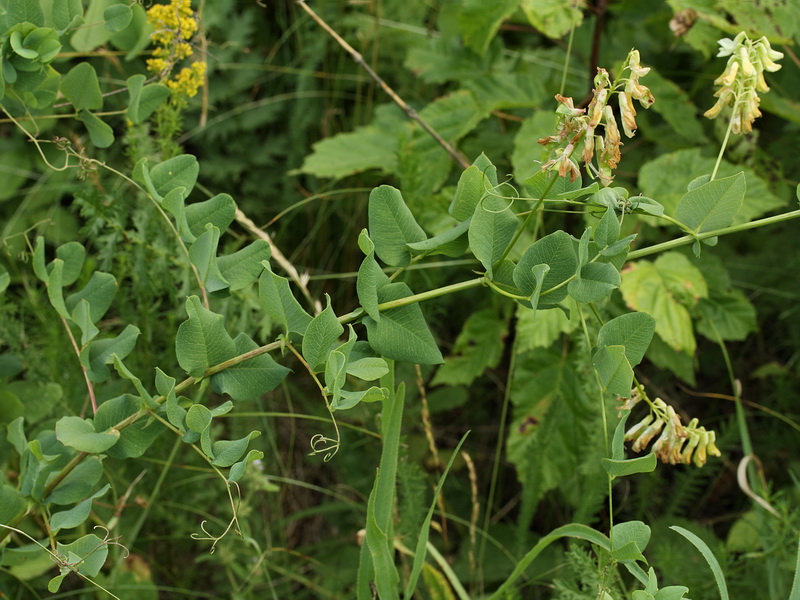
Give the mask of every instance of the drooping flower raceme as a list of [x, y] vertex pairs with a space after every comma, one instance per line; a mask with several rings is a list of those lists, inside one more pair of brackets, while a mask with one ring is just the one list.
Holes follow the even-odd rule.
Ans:
[[764, 71], [775, 72], [782, 67], [776, 62], [783, 57], [782, 53], [772, 49], [767, 38], [763, 37], [754, 42], [742, 31], [733, 40], [726, 38], [719, 40], [720, 49], [717, 57], [729, 57], [725, 70], [715, 81], [715, 85], [721, 86], [714, 95], [718, 98], [714, 106], [705, 112], [705, 116], [711, 119], [716, 118], [726, 106], [733, 105], [730, 127], [733, 133], [738, 134], [752, 132], [752, 124], [761, 114], [759, 109], [760, 99], [757, 93], [770, 91], [764, 76]]

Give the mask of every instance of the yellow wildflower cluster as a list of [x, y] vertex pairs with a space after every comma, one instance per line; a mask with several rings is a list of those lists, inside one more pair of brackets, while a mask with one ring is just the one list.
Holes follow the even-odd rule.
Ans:
[[147, 19], [154, 29], [151, 39], [156, 45], [152, 58], [147, 60], [148, 70], [159, 75], [164, 83], [168, 85], [173, 92], [173, 98], [194, 97], [204, 81], [206, 66], [205, 62], [195, 62], [189, 67], [182, 68], [176, 76], [170, 77], [172, 70], [177, 63], [192, 56], [193, 50], [189, 42], [198, 30], [198, 24], [191, 6], [191, 0], [171, 0], [169, 4], [155, 4], [147, 10]]
[[195, 96], [199, 88], [203, 85], [206, 68], [206, 62], [195, 62], [189, 67], [182, 68], [180, 72], [172, 78], [166, 81], [167, 86], [172, 90], [174, 94], [184, 95], [191, 98]]
[[[573, 182], [580, 176], [578, 161], [572, 156], [582, 143], [583, 149], [580, 161], [607, 186], [613, 181], [613, 171], [620, 161], [621, 138], [615, 115], [609, 103], [613, 94], [617, 93], [624, 134], [628, 137], [633, 137], [637, 127], [633, 100], [637, 100], [643, 108], [648, 108], [654, 103], [654, 97], [648, 88], [640, 83], [639, 79], [648, 73], [650, 69], [641, 67], [639, 52], [633, 49], [629, 54], [624, 70], [628, 70], [628, 75], [612, 83], [606, 70], [598, 67], [592, 101], [586, 109], [574, 108], [573, 99], [556, 94], [556, 100], [561, 104], [556, 111], [559, 117], [556, 135], [543, 138], [537, 141], [551, 150], [551, 159], [542, 165], [542, 169], [556, 171], [562, 177], [569, 176]], [[603, 125], [603, 136], [596, 135], [595, 129]], [[597, 168], [591, 163], [596, 154]]]
[[745, 33], [741, 32], [733, 40], [726, 38], [719, 40], [720, 50], [717, 57], [729, 56], [725, 71], [714, 83], [722, 87], [714, 94], [718, 99], [715, 105], [704, 113], [710, 119], [715, 119], [726, 105], [734, 105], [730, 126], [733, 133], [738, 134], [752, 132], [752, 124], [761, 114], [759, 109], [760, 99], [757, 92], [765, 93], [770, 90], [764, 78], [764, 71], [774, 72], [782, 68], [777, 62], [783, 57], [783, 53], [773, 50], [767, 38], [763, 37], [755, 42], [751, 41]]

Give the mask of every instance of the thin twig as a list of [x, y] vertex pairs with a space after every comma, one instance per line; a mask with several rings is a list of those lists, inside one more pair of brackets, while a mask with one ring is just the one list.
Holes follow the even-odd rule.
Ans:
[[271, 255], [275, 260], [298, 286], [304, 296], [310, 304], [316, 315], [322, 311], [322, 307], [320, 301], [311, 295], [306, 285], [308, 278], [307, 273], [301, 276], [293, 265], [282, 253], [268, 234], [259, 228], [247, 215], [237, 208], [235, 214], [235, 219], [246, 229], [269, 244], [271, 251]]
[[464, 169], [471, 165], [464, 155], [449, 143], [424, 120], [420, 117], [416, 110], [403, 100], [372, 68], [363, 58], [361, 54], [357, 51], [334, 30], [315, 12], [306, 4], [305, 0], [295, 0], [298, 5], [349, 54], [358, 65], [365, 70], [368, 74], [390, 97], [410, 118], [414, 120], [450, 155], [452, 159]]

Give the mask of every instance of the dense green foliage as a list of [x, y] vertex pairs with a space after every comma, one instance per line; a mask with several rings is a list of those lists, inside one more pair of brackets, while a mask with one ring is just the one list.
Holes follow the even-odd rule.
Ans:
[[785, 1], [484, 0], [285, 3], [200, 2], [120, 3], [116, 0], [0, 0], [0, 597], [239, 598], [510, 598], [599, 599], [760, 598], [800, 600], [797, 388], [800, 339], [797, 219], [800, 116], [800, 7]]

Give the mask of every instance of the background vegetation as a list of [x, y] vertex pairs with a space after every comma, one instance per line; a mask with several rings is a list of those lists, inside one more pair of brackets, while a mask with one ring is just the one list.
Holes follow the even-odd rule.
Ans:
[[[50, 289], [35, 272], [37, 235], [49, 260], [67, 242], [80, 241], [87, 257], [72, 280], [74, 293], [98, 271], [114, 274], [117, 292], [97, 328], [110, 340], [132, 323], [140, 333], [123, 366], [151, 391], [156, 367], [176, 378], [186, 370], [175, 341], [188, 295], [201, 293], [179, 239], [159, 213], [133, 168], [143, 157], [152, 166], [181, 154], [195, 155], [201, 167], [191, 202], [230, 193], [240, 210], [219, 242], [220, 256], [242, 250], [268, 233], [274, 272], [292, 279], [296, 297], [312, 315], [325, 306], [325, 293], [340, 316], [360, 306], [356, 283], [370, 191], [381, 184], [396, 186], [427, 235], [443, 233], [453, 222], [448, 213], [463, 167], [395, 104], [373, 78], [297, 3], [218, 0], [193, 5], [190, 58], [157, 52], [181, 42], [151, 40], [145, 5], [133, 4], [116, 24], [112, 1], [92, 0], [59, 33], [61, 47], [50, 65], [62, 78], [89, 63], [103, 96], [100, 107], [86, 99], [86, 83], [29, 93], [4, 70], [6, 89], [0, 121], [0, 406], [1, 522], [12, 525], [11, 495], [25, 469], [14, 423], [22, 416], [28, 441], [40, 436], [46, 452], [59, 418], [92, 415], [85, 377], [72, 347], [84, 328], [69, 325], [50, 304]], [[608, 532], [612, 522], [644, 521], [652, 531], [646, 555], [662, 584], [687, 586], [692, 599], [716, 598], [717, 584], [699, 553], [668, 527], [678, 525], [702, 538], [720, 562], [732, 598], [788, 598], [793, 581], [798, 537], [798, 423], [800, 240], [793, 220], [721, 237], [696, 259], [689, 245], [627, 263], [621, 286], [598, 306], [605, 320], [634, 309], [657, 314], [656, 334], [635, 376], [650, 392], [715, 432], [722, 455], [702, 467], [665, 465], [615, 482], [610, 514], [603, 417], [617, 420], [614, 399], [600, 413], [587, 338], [576, 311], [532, 311], [481, 286], [423, 302], [423, 311], [446, 362], [437, 366], [396, 362], [395, 383], [406, 383], [393, 524], [397, 565], [404, 580], [439, 476], [467, 430], [435, 507], [428, 557], [416, 595], [420, 598], [489, 597], [543, 535], [569, 522]], [[313, 10], [356, 49], [365, 63], [471, 164], [483, 153], [496, 165], [502, 195], [513, 196], [546, 158], [538, 139], [554, 134], [557, 92], [587, 106], [598, 65], [617, 77], [631, 48], [639, 51], [656, 104], [639, 112], [636, 136], [625, 140], [614, 185], [656, 200], [672, 212], [691, 181], [712, 172], [729, 120], [702, 118], [714, 102], [714, 81], [724, 69], [716, 40], [746, 31], [784, 53], [781, 70], [770, 74], [754, 132], [731, 137], [718, 177], [744, 172], [748, 192], [734, 224], [795, 210], [800, 116], [800, 6], [781, 0], [572, 1], [568, 0], [315, 2]], [[334, 436], [327, 405], [302, 363], [286, 349], [281, 360], [294, 374], [214, 419], [212, 438], [234, 440], [261, 431], [248, 443], [264, 457], [244, 463], [234, 529], [214, 544], [202, 534], [201, 523], [217, 537], [232, 518], [228, 491], [207, 460], [167, 430], [141, 456], [105, 458], [95, 480], [73, 502], [103, 490], [76, 528], [53, 532], [51, 507], [31, 510], [0, 545], [0, 598], [44, 597], [58, 566], [27, 535], [54, 549], [104, 526], [117, 542], [92, 580], [122, 598], [356, 598], [360, 549], [386, 418], [377, 402], [335, 413], [341, 437], [338, 452], [327, 462], [315, 436]], [[636, 581], [601, 552], [578, 542], [551, 546], [527, 569], [507, 598], [628, 598]], [[261, 307], [257, 284], [209, 300], [230, 331], [244, 331], [259, 344], [275, 340], [276, 319]], [[442, 255], [411, 265], [402, 278], [417, 293], [461, 282], [484, 270], [473, 257]], [[633, 251], [673, 239], [682, 232], [645, 214], [622, 217], [623, 234], [637, 233]], [[97, 403], [142, 391], [102, 360], [94, 391]], [[580, 234], [592, 218], [568, 205], [552, 205], [538, 226]], [[152, 91], [153, 112], [131, 113], [131, 77], [137, 74], [169, 91]], [[105, 596], [85, 579], [71, 575], [52, 598]], [[219, 386], [206, 384], [184, 391], [191, 401], [214, 407], [227, 400]], [[5, 32], [36, 2], [0, 1]], [[48, 20], [61, 9], [77, 14], [76, 2], [41, 2]], [[653, 268], [663, 281], [636, 282], [633, 271]], [[16, 52], [8, 32], [3, 36], [3, 69]], [[146, 62], [161, 55], [176, 64], [169, 73]], [[65, 147], [77, 169], [49, 168], [63, 164]], [[141, 183], [139, 189], [97, 161]], [[181, 76], [181, 68], [200, 62], [205, 66]]]

